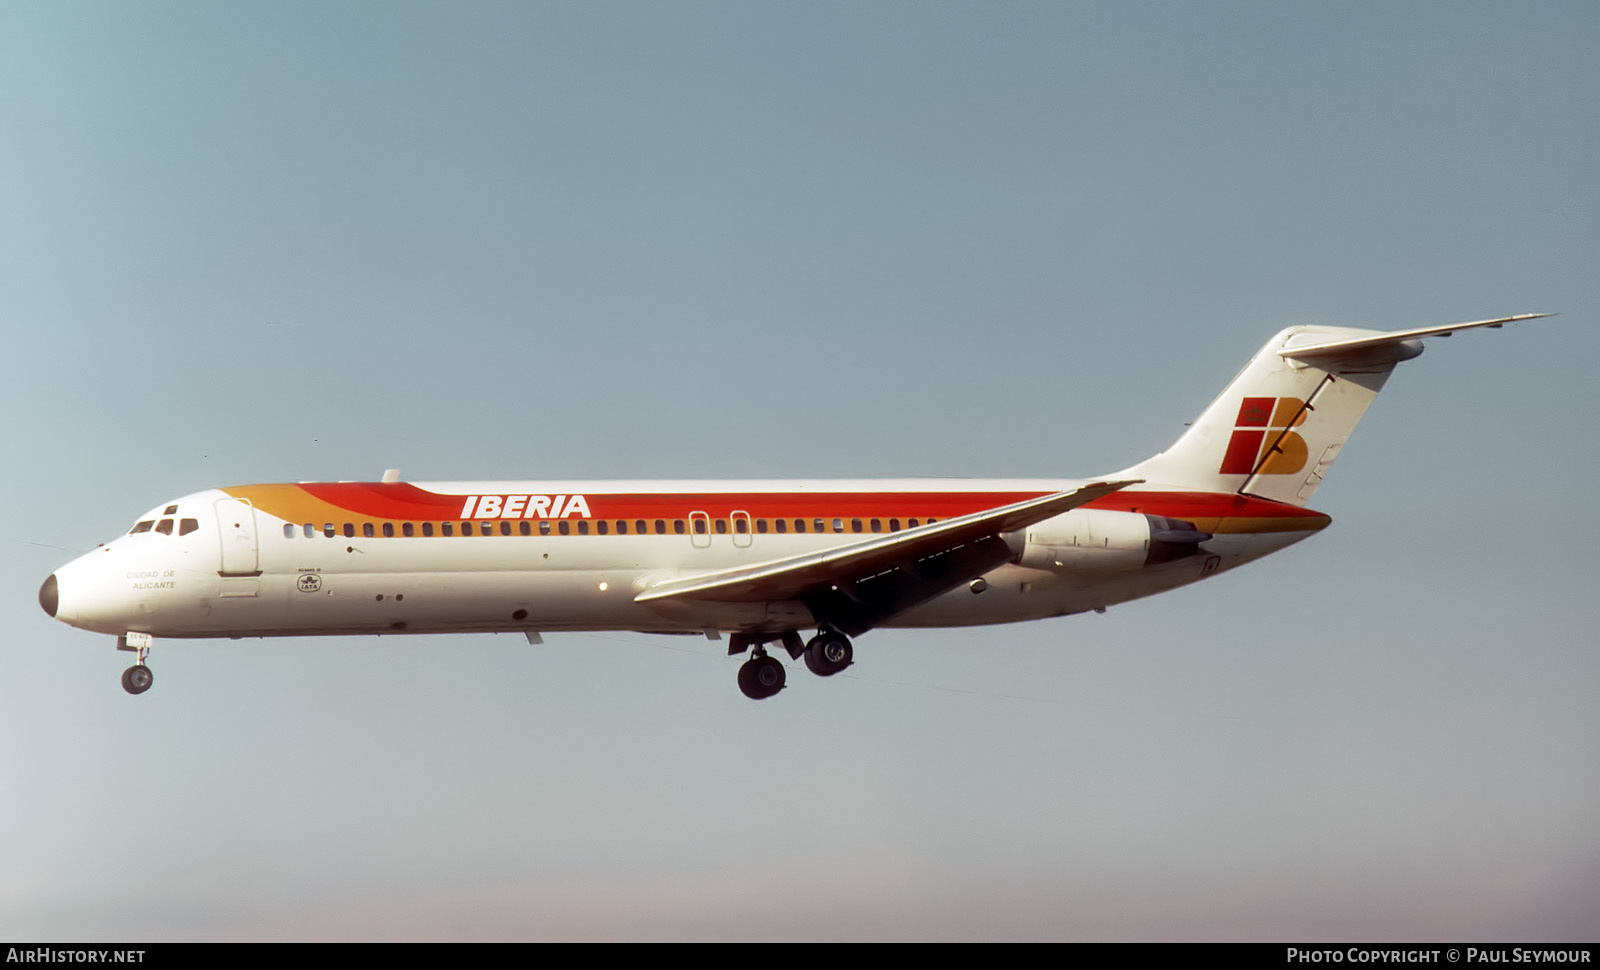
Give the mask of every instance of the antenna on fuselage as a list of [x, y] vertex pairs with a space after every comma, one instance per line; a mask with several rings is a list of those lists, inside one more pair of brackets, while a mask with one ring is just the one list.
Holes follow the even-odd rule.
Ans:
[[382, 483], [397, 483], [401, 481], [401, 473], [400, 469], [394, 468], [386, 469], [381, 479]]

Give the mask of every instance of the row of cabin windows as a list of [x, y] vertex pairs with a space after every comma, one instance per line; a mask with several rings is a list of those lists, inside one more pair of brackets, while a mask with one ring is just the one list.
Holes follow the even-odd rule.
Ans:
[[[154, 520], [144, 520], [136, 523], [130, 530], [128, 534], [138, 534], [152, 531], [158, 534], [171, 535], [174, 528], [174, 518], [164, 518], [158, 521]], [[177, 535], [186, 535], [199, 529], [198, 519], [193, 518], [183, 518], [177, 521]]]
[[[711, 528], [718, 534], [747, 534], [753, 521], [744, 517], [711, 520], [701, 517], [691, 519], [619, 520], [537, 520], [537, 528], [531, 520], [513, 520], [404, 523], [385, 522], [379, 525], [369, 522], [360, 523], [361, 537], [415, 537], [489, 535], [537, 535], [646, 534], [666, 535], [669, 531], [676, 535], [693, 534], [706, 535]], [[753, 519], [755, 532], [759, 534], [795, 532], [846, 532], [846, 519], [763, 519]], [[346, 521], [340, 528], [333, 523], [295, 525], [287, 522], [282, 529], [285, 538], [322, 536], [356, 538], [358, 525]], [[848, 531], [855, 533], [887, 531], [897, 533], [902, 527], [900, 518], [851, 518]], [[924, 521], [930, 524], [939, 520], [912, 518], [905, 520], [905, 528], [915, 528]]]

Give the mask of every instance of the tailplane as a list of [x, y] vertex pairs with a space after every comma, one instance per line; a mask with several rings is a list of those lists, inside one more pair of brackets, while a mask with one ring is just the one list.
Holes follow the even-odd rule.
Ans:
[[1496, 319], [1391, 332], [1319, 326], [1296, 326], [1281, 331], [1263, 346], [1239, 375], [1171, 447], [1156, 456], [1115, 476], [1211, 491], [1230, 491], [1299, 506], [1306, 505], [1396, 364], [1422, 354], [1422, 338], [1553, 315], [1527, 314]]

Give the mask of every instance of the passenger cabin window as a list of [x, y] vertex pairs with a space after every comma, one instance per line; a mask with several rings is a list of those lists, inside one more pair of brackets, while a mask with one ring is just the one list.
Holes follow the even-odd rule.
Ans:
[[449, 537], [453, 536], [453, 523], [449, 522], [442, 522], [440, 528], [440, 534], [445, 537]]
[[352, 523], [347, 522], [343, 524], [342, 533], [346, 538], [353, 538], [355, 534], [354, 525]]
[[500, 531], [503, 536], [507, 536], [511, 535], [511, 522], [502, 519], [499, 526]]
[[303, 533], [306, 538], [311, 538], [315, 536], [316, 530], [314, 524], [310, 523], [303, 523]]
[[362, 535], [369, 538], [375, 536], [375, 531], [373, 523], [367, 522], [362, 524]]
[[323, 525], [322, 530], [324, 537], [331, 538], [335, 536], [336, 532], [334, 523], [328, 522]]
[[421, 524], [422, 535], [425, 537], [432, 537], [434, 534], [434, 525], [430, 522], [426, 522]]
[[551, 525], [549, 519], [541, 519], [539, 522], [539, 534], [542, 536], [547, 536], [551, 534]]
[[198, 530], [199, 528], [198, 520], [194, 518], [182, 518], [179, 523], [179, 535], [182, 536]]
[[413, 537], [415, 534], [415, 529], [413, 523], [409, 522], [405, 522], [402, 526], [402, 535], [406, 537]]
[[294, 538], [295, 528], [293, 524], [289, 523], [285, 523], [283, 530], [283, 534], [285, 538]]

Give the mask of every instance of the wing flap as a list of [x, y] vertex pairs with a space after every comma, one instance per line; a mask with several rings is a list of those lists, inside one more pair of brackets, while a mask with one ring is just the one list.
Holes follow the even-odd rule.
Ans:
[[869, 539], [841, 547], [765, 563], [663, 581], [634, 597], [641, 604], [675, 598], [725, 602], [746, 602], [800, 599], [819, 589], [845, 583], [949, 551], [989, 536], [1014, 531], [1063, 513], [1131, 485], [1139, 480], [1094, 482], [1078, 488]]

